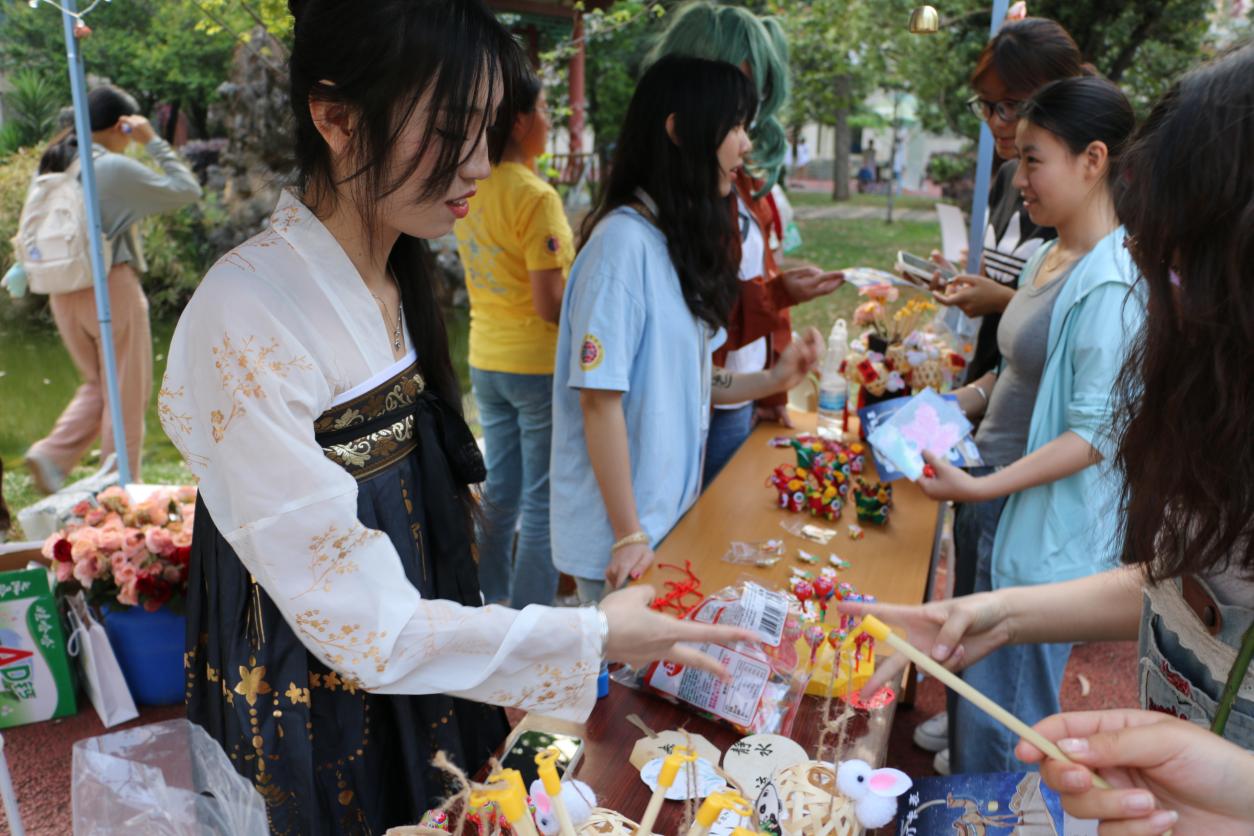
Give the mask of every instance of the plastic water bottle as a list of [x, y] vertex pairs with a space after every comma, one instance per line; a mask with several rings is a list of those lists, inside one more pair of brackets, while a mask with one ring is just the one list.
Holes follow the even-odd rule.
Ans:
[[817, 423], [819, 436], [840, 439], [845, 431], [845, 420], [848, 391], [848, 382], [840, 370], [846, 356], [848, 346], [847, 325], [843, 319], [838, 319], [833, 325], [821, 365]]

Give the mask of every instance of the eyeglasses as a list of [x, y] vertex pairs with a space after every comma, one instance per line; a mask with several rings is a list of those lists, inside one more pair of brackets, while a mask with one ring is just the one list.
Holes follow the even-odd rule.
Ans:
[[982, 99], [978, 96], [974, 96], [966, 102], [968, 107], [976, 117], [987, 121], [995, 113], [1002, 122], [1016, 122], [1020, 116], [1020, 111], [1023, 105], [1022, 101], [1009, 99], [995, 102]]

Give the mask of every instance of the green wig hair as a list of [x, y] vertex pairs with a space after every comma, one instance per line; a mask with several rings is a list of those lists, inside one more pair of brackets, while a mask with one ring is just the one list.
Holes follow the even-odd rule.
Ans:
[[771, 17], [760, 17], [740, 6], [722, 5], [706, 0], [693, 0], [680, 8], [645, 60], [645, 69], [664, 55], [679, 54], [748, 66], [760, 98], [756, 119], [750, 133], [753, 142], [752, 165], [755, 174], [765, 180], [764, 193], [780, 179], [787, 151], [787, 135], [778, 115], [785, 109], [790, 93], [790, 77], [787, 39], [779, 22]]

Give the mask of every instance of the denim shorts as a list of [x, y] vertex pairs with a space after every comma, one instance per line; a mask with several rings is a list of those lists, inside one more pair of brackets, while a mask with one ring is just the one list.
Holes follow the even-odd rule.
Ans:
[[[1185, 644], [1178, 633], [1171, 629], [1163, 615], [1152, 609], [1148, 595], [1143, 605], [1138, 682], [1142, 707], [1166, 713], [1209, 727], [1214, 717], [1228, 674], [1228, 670], [1216, 670]], [[1247, 750], [1254, 750], [1254, 701], [1238, 697], [1229, 716], [1224, 734], [1225, 738]], [[1244, 631], [1254, 617], [1254, 610], [1237, 606], [1219, 606], [1224, 626], [1216, 638], [1234, 649], [1239, 647]], [[1208, 634], [1200, 619], [1190, 609], [1179, 628], [1197, 633], [1192, 642]], [[1165, 581], [1179, 596], [1180, 580]]]

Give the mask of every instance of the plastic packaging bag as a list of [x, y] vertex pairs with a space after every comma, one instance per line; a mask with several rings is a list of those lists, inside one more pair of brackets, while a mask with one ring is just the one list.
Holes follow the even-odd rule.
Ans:
[[77, 742], [73, 746], [72, 791], [74, 836], [129, 836], [140, 833], [150, 836], [203, 836], [210, 833], [225, 836], [267, 836], [268, 830], [264, 801], [247, 779], [237, 773], [222, 749], [203, 729], [183, 719], [130, 728]]
[[698, 645], [699, 650], [719, 660], [733, 674], [729, 684], [708, 673], [667, 662], [655, 663], [647, 670], [646, 682], [649, 689], [672, 701], [686, 703], [746, 734], [764, 733], [789, 734], [809, 680], [808, 668], [799, 664], [795, 644], [801, 633], [801, 618], [798, 603], [784, 594], [770, 591], [748, 580], [710, 596], [687, 617], [698, 622], [740, 626], [757, 633], [761, 642], [742, 642], [733, 647], [711, 644]]

